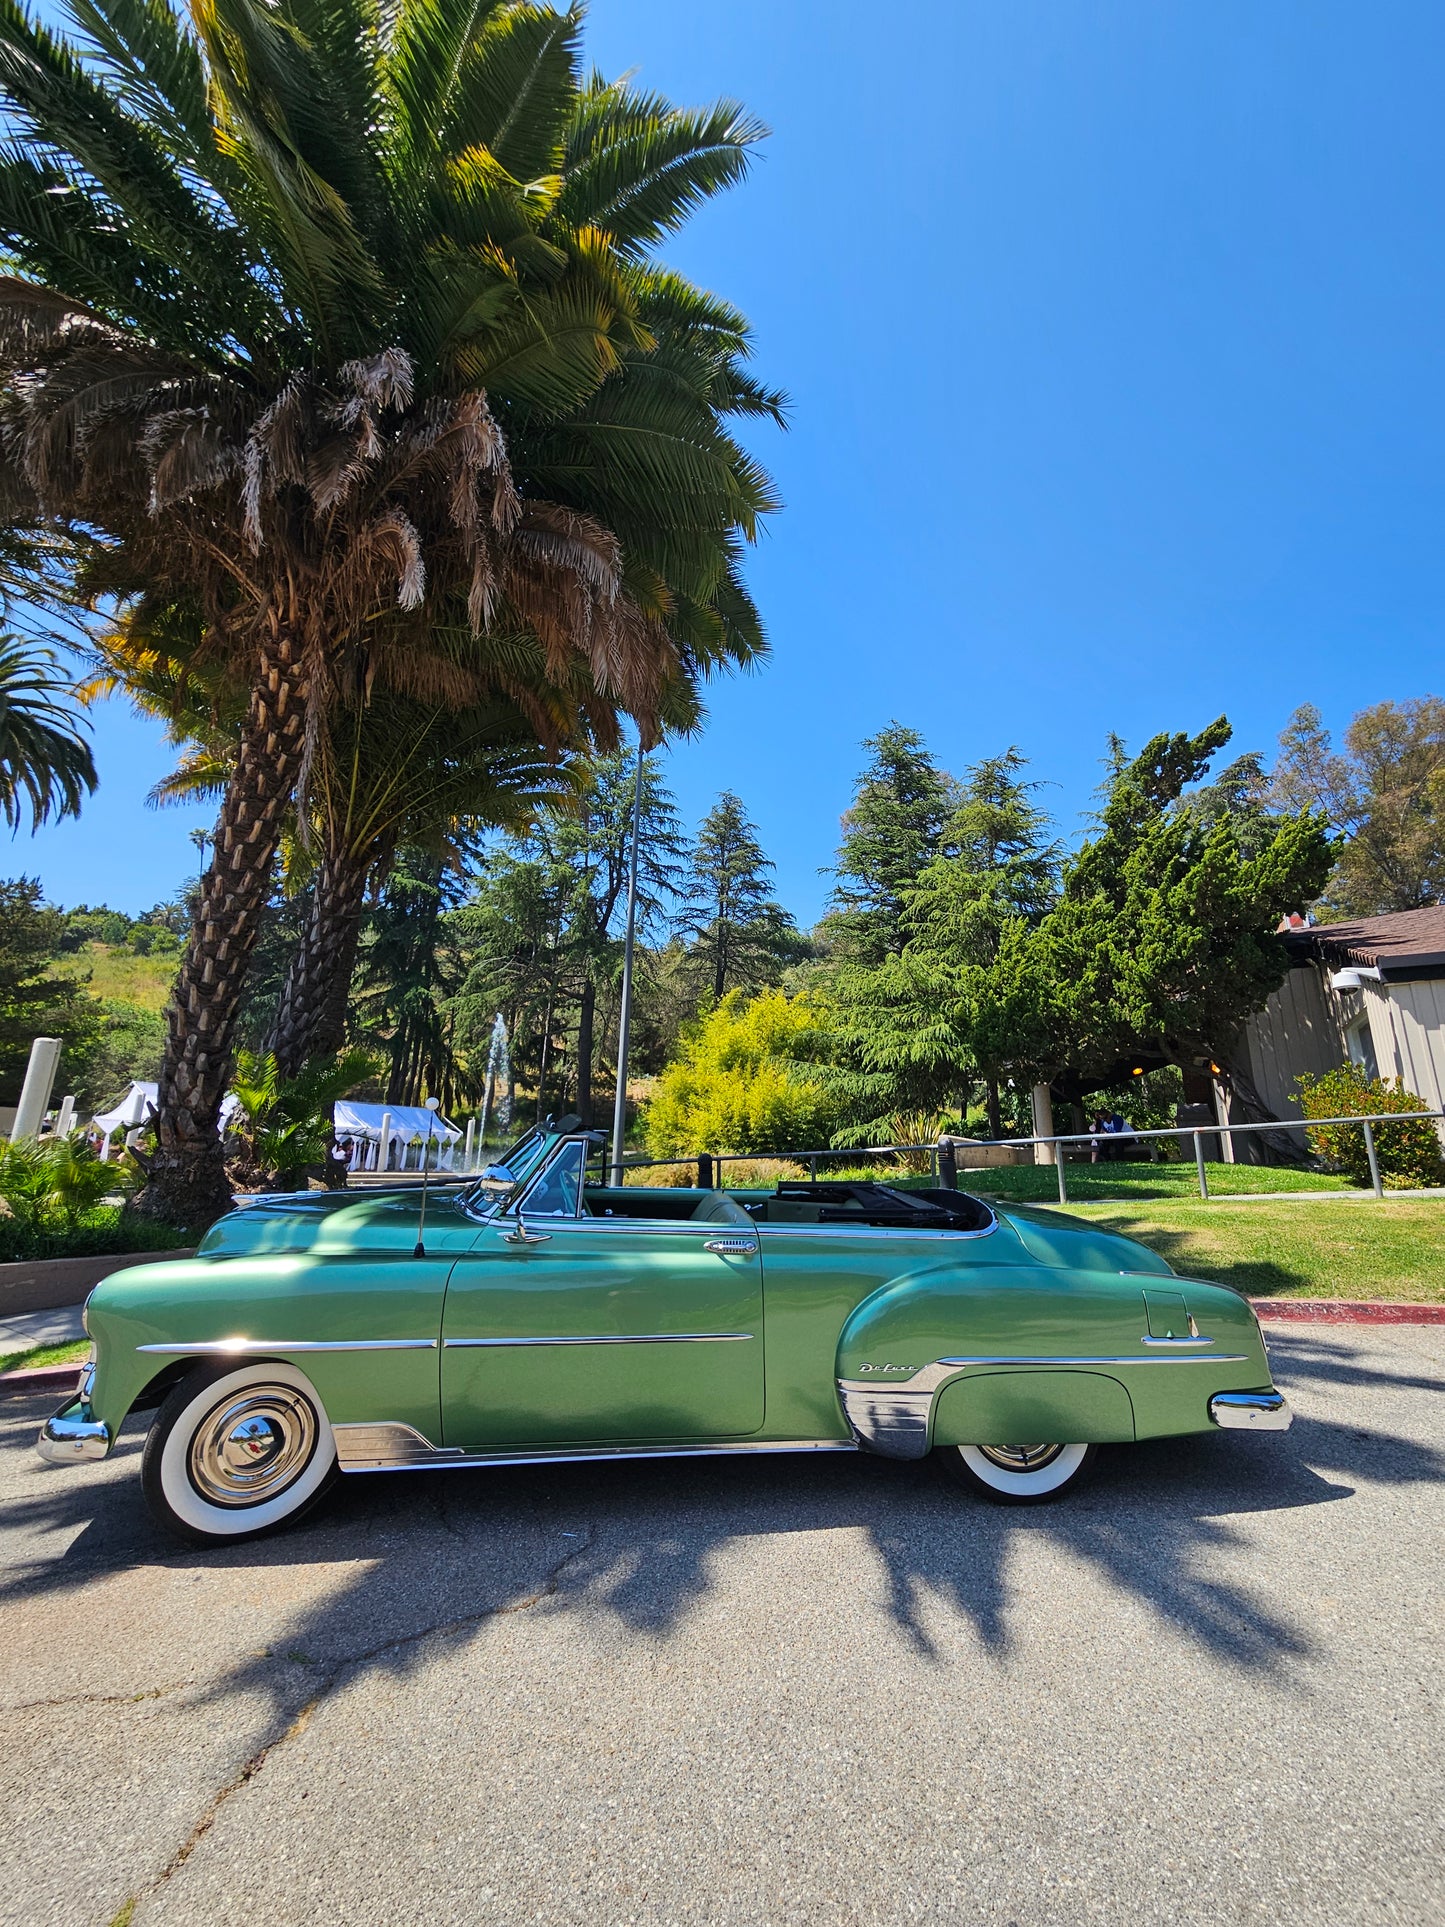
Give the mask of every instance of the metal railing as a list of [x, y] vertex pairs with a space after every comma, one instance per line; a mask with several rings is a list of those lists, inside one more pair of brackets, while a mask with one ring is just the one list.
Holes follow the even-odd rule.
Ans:
[[[968, 1141], [967, 1150], [1012, 1149], [1040, 1145], [1053, 1147], [1059, 1203], [1068, 1204], [1067, 1164], [1061, 1148], [1072, 1145], [1115, 1146], [1161, 1139], [1192, 1140], [1200, 1199], [1208, 1202], [1210, 1195], [1203, 1141], [1257, 1133], [1298, 1133], [1339, 1124], [1361, 1127], [1374, 1196], [1381, 1200], [1385, 1194], [1375, 1135], [1380, 1126], [1445, 1120], [1445, 1110], [1426, 1111], [1240, 1124], [1211, 1123], [1111, 1133], [1097, 1130], [1065, 1134]], [[732, 1153], [701, 1153], [689, 1158], [623, 1158], [622, 1170], [689, 1167], [696, 1170], [699, 1189], [722, 1188], [723, 1168], [730, 1163], [782, 1162], [807, 1165], [810, 1179], [816, 1181], [821, 1161], [855, 1161], [861, 1158], [928, 1154], [931, 1172], [941, 1188], [957, 1189], [959, 1140], [945, 1137], [932, 1144], [901, 1144], [795, 1151]]]

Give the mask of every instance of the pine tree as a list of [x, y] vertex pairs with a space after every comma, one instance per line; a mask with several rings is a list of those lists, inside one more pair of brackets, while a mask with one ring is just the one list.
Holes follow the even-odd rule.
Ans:
[[1060, 851], [1022, 773], [1026, 762], [1013, 747], [970, 768], [953, 793], [955, 807], [936, 837], [939, 851], [911, 882], [899, 887], [898, 950], [870, 966], [844, 966], [834, 981], [839, 1042], [836, 1068], [861, 1138], [885, 1136], [901, 1117], [923, 1117], [965, 1105], [971, 1083], [982, 1073], [991, 1136], [1001, 1132], [997, 1069], [958, 1021], [958, 985], [962, 971], [992, 966], [1008, 925], [1037, 923], [1054, 896]]
[[935, 764], [920, 734], [894, 721], [863, 745], [872, 758], [859, 779], [854, 800], [842, 821], [843, 835], [835, 868], [836, 883], [824, 929], [832, 954], [843, 962], [875, 967], [903, 950], [902, 914], [906, 893], [943, 845], [943, 831], [957, 800], [954, 781]]
[[725, 791], [703, 821], [689, 857], [685, 889], [689, 901], [676, 927], [690, 941], [689, 964], [714, 1004], [734, 987], [755, 990], [778, 981], [784, 967], [804, 955], [805, 944], [787, 911], [769, 895], [769, 880], [773, 869], [738, 796]]

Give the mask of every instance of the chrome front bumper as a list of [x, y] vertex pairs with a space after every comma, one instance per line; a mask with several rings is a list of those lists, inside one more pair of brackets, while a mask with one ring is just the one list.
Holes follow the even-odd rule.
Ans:
[[1214, 1423], [1224, 1428], [1276, 1431], [1288, 1430], [1292, 1422], [1293, 1414], [1284, 1396], [1275, 1390], [1264, 1392], [1228, 1392], [1215, 1395], [1209, 1402], [1209, 1414]]
[[112, 1439], [109, 1426], [93, 1417], [89, 1401], [94, 1371], [92, 1364], [83, 1373], [76, 1395], [47, 1421], [41, 1430], [37, 1443], [39, 1454], [49, 1462], [66, 1465], [82, 1461], [105, 1459], [111, 1449]]

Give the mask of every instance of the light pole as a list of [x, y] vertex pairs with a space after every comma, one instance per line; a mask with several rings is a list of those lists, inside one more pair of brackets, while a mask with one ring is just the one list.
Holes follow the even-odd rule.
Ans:
[[623, 977], [619, 1018], [616, 1085], [612, 1139], [612, 1183], [620, 1187], [623, 1182], [623, 1151], [635, 933], [644, 750], [639, 736], [634, 793], [632, 830], [629, 867]]

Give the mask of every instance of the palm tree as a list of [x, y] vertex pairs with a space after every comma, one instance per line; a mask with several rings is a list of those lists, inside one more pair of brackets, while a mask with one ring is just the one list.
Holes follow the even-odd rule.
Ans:
[[15, 832], [28, 808], [33, 830], [50, 817], [78, 816], [84, 795], [94, 792], [98, 780], [90, 749], [81, 733], [83, 723], [57, 698], [57, 693], [73, 694], [72, 685], [63, 678], [54, 652], [9, 634], [0, 634], [0, 813]]
[[727, 104], [695, 114], [579, 75], [580, 14], [504, 0], [192, 0], [187, 19], [162, 0], [69, 0], [74, 45], [10, 8], [0, 20], [0, 87], [16, 141], [0, 155], [0, 221], [16, 273], [0, 282], [0, 486], [13, 522], [98, 536], [83, 548], [79, 584], [145, 630], [158, 611], [183, 610], [247, 696], [194, 926], [172, 1006], [147, 1209], [193, 1223], [226, 1203], [215, 1129], [239, 1000], [285, 812], [308, 782], [336, 690], [370, 683], [380, 648], [428, 673], [407, 639], [450, 632], [470, 673], [541, 721], [540, 685], [566, 686], [599, 742], [614, 737], [620, 708], [651, 732], [676, 691], [718, 663], [757, 654], [762, 636], [737, 570], [738, 547], [772, 503], [765, 478], [722, 429], [724, 414], [779, 408], [746, 377], [741, 319], [657, 267], [650, 253], [700, 199], [740, 176], [760, 129]]

